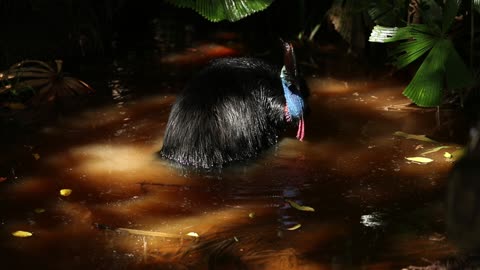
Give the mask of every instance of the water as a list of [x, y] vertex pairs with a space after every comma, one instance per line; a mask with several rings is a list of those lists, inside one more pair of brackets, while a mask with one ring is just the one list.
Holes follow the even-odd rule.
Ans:
[[[125, 79], [131, 76], [122, 66], [115, 66], [107, 85], [110, 98], [104, 102], [58, 119], [29, 132], [14, 134], [3, 140], [0, 177], [8, 178], [0, 184], [0, 247], [2, 268], [9, 266], [18, 269], [329, 269], [400, 269], [409, 265], [424, 265], [426, 260], [432, 261], [455, 253], [456, 249], [444, 236], [444, 187], [452, 162], [443, 157], [444, 151], [453, 152], [459, 145], [448, 143], [436, 144], [393, 136], [394, 132], [401, 131], [413, 134], [431, 134], [436, 130], [435, 111], [397, 109], [409, 101], [400, 94], [405, 85], [387, 76], [344, 76], [313, 74], [307, 78], [311, 91], [311, 113], [306, 120], [306, 136], [303, 143], [295, 139], [295, 128], [289, 129], [279, 144], [252, 161], [226, 168], [220, 172], [198, 173], [180, 169], [165, 161], [157, 159], [155, 154], [161, 147], [163, 134], [171, 105], [183, 81], [160, 83], [150, 81], [134, 84]], [[409, 162], [404, 158], [415, 156], [440, 145], [450, 147], [428, 155], [434, 162], [424, 165]], [[314, 212], [298, 211], [285, 200], [315, 208]], [[33, 232], [33, 237], [17, 238], [10, 235], [18, 230]], [[62, 189], [72, 189], [72, 194], [65, 198], [58, 193]], [[176, 57], [169, 55], [166, 62], [173, 63]], [[452, 112], [445, 111], [441, 116], [448, 118]], [[200, 237], [187, 236], [193, 232]]]

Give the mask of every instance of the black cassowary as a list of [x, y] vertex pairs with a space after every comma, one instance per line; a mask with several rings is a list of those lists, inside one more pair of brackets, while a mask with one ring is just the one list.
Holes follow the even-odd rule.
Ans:
[[244, 160], [257, 156], [259, 152], [277, 143], [279, 132], [285, 128], [287, 121], [298, 125], [297, 139], [303, 140], [304, 134], [304, 93], [301, 92], [293, 47], [290, 43], [283, 43], [284, 51], [284, 65], [281, 70], [274, 67], [261, 60], [252, 58], [226, 58], [214, 60], [195, 77], [178, 96], [171, 110], [166, 129], [162, 148], [159, 153], [161, 157], [177, 162], [185, 166], [208, 169], [222, 166], [230, 162]]

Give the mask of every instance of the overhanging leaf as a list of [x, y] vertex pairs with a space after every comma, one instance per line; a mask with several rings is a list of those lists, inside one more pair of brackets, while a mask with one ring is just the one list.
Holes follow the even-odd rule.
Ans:
[[241, 19], [256, 12], [263, 10], [269, 6], [275, 0], [166, 0], [166, 1], [179, 7], [187, 8], [191, 8], [210, 21], [215, 22], [226, 20], [233, 22]]
[[399, 69], [404, 67], [411, 63], [423, 55], [431, 49], [432, 49], [438, 40], [440, 35], [435, 29], [427, 25], [419, 24], [413, 24], [408, 26], [399, 28], [395, 27], [391, 27], [375, 26], [370, 36], [369, 41], [382, 43], [391, 42], [402, 41], [398, 46], [391, 50], [390, 55], [393, 59], [393, 64]]

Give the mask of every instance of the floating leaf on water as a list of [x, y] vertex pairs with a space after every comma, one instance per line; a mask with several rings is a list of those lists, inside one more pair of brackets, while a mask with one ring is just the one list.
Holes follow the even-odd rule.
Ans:
[[248, 217], [253, 219], [255, 216], [256, 215], [255, 212], [250, 212], [248, 215]]
[[35, 159], [35, 160], [39, 160], [40, 159], [40, 155], [38, 153], [34, 153], [32, 154]]
[[445, 148], [449, 148], [451, 146], [440, 146], [435, 148], [434, 148], [428, 151], [421, 153], [421, 155], [425, 155], [436, 152], [440, 150]]
[[419, 163], [425, 164], [429, 163], [433, 161], [434, 160], [429, 158], [423, 157], [405, 157], [406, 160], [407, 158], [407, 160]]
[[198, 233], [194, 232], [190, 232], [185, 235], [193, 237], [198, 238], [199, 237]]
[[22, 237], [20, 238], [31, 237], [33, 234], [32, 233], [27, 231], [23, 231], [19, 230], [20, 231], [13, 232], [12, 235], [16, 237]]
[[314, 208], [307, 206], [302, 206], [291, 200], [287, 200], [289, 199], [285, 200], [287, 202], [293, 207], [298, 210], [303, 211], [309, 211], [313, 212], [315, 211]]
[[452, 158], [456, 160], [457, 160], [462, 157], [465, 153], [465, 148], [461, 148], [457, 150], [452, 153]]
[[235, 242], [239, 242], [239, 240], [235, 235], [234, 238]]
[[429, 138], [425, 135], [423, 135], [409, 134], [401, 131], [397, 131], [392, 135], [403, 137], [407, 139], [412, 139], [426, 142], [437, 143], [437, 142]]
[[301, 226], [301, 224], [297, 224], [293, 226], [286, 229], [291, 231], [299, 229]]
[[45, 209], [41, 208], [38, 208], [34, 209], [34, 212], [38, 214], [44, 213], [45, 211]]
[[450, 159], [454, 156], [450, 153], [448, 152], [445, 152], [444, 155], [445, 158]]
[[60, 191], [60, 195], [63, 196], [67, 196], [71, 195], [72, 191], [71, 189], [61, 189]]

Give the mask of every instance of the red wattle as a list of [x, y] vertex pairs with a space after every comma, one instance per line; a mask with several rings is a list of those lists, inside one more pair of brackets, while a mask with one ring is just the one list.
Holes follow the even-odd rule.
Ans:
[[304, 119], [302, 115], [299, 121], [297, 133], [296, 137], [299, 141], [303, 141], [304, 135], [305, 135], [304, 128]]

